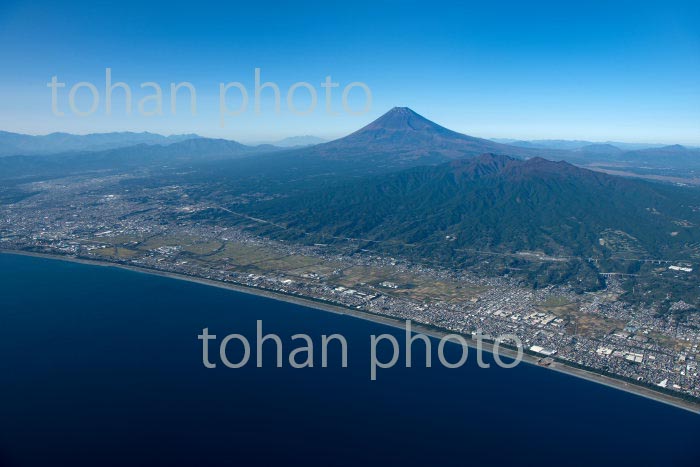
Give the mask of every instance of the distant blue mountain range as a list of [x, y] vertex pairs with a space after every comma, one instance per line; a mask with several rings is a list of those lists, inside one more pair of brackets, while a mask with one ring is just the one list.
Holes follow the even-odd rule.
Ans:
[[152, 144], [166, 145], [190, 139], [201, 138], [195, 134], [184, 134], [167, 136], [146, 132], [122, 132], [96, 133], [84, 135], [78, 135], [66, 133], [54, 133], [38, 136], [0, 131], [0, 156], [15, 155], [44, 155], [62, 153], [72, 151], [98, 151], [142, 144]]

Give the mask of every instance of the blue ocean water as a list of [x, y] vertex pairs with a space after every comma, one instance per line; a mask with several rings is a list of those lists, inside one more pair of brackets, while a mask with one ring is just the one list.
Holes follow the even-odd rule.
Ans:
[[[377, 381], [369, 381], [370, 334], [393, 333], [401, 342], [402, 331], [371, 322], [245, 294], [124, 270], [28, 257], [0, 254], [0, 466], [311, 465], [474, 465], [478, 463], [533, 465], [700, 465], [700, 416], [673, 407], [524, 363], [514, 369], [478, 368], [473, 354], [463, 368], [447, 369], [439, 365], [379, 370]], [[237, 370], [223, 367], [213, 346], [212, 361], [220, 364], [213, 370], [202, 365], [202, 342], [196, 339], [204, 327], [219, 337], [236, 332], [255, 340], [256, 321], [263, 320], [264, 331], [279, 334], [285, 346], [284, 357], [300, 344], [291, 342], [291, 335], [304, 332], [315, 339], [323, 334], [341, 333], [348, 339], [348, 368], [341, 368], [338, 353], [330, 352], [328, 368], [275, 368], [273, 348], [265, 351], [263, 369], [251, 363]], [[457, 360], [458, 346], [448, 346], [447, 358]], [[414, 347], [414, 363], [423, 357], [419, 344]], [[231, 343], [232, 361], [240, 348]]]

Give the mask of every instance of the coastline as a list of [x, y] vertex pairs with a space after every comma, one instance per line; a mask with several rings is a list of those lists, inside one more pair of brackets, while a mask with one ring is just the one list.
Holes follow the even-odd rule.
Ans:
[[[291, 295], [264, 289], [192, 276], [106, 261], [80, 258], [56, 254], [0, 249], [0, 254], [18, 255], [104, 267], [113, 267], [140, 273], [153, 275], [205, 285], [264, 297], [275, 300], [291, 303], [305, 307], [361, 319], [405, 330], [405, 320], [381, 315], [323, 302], [319, 300]], [[659, 392], [647, 387], [573, 366], [557, 361], [546, 367], [538, 364], [539, 357], [523, 353], [522, 362], [600, 384], [682, 409], [700, 415], [700, 404], [667, 394]], [[412, 322], [412, 330], [438, 339], [453, 333]], [[511, 358], [516, 358], [516, 352], [510, 349], [501, 347], [498, 354]], [[483, 342], [483, 350], [493, 354], [493, 345], [489, 342]], [[466, 338], [469, 348], [475, 348], [476, 344], [474, 340]]]

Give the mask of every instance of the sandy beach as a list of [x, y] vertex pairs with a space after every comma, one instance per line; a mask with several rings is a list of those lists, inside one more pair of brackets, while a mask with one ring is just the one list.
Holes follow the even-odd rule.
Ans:
[[[0, 254], [22, 255], [103, 267], [113, 267], [141, 273], [160, 276], [264, 297], [333, 313], [370, 321], [400, 329], [405, 331], [405, 321], [403, 320], [322, 302], [318, 300], [289, 295], [264, 289], [213, 280], [180, 274], [161, 271], [105, 261], [91, 260], [67, 256], [11, 250], [0, 250]], [[537, 366], [543, 370], [552, 370], [637, 395], [695, 413], [700, 415], [700, 403], [691, 402], [672, 395], [658, 392], [650, 388], [582, 369], [573, 367], [557, 361], [546, 367], [538, 364], [539, 357], [523, 353], [522, 362]], [[444, 331], [412, 322], [412, 330], [439, 339], [454, 332]], [[501, 347], [498, 352], [502, 356], [516, 358], [516, 351]], [[493, 353], [493, 345], [485, 341], [482, 346], [484, 351]], [[468, 345], [472, 348], [476, 348], [476, 340], [466, 338]]]

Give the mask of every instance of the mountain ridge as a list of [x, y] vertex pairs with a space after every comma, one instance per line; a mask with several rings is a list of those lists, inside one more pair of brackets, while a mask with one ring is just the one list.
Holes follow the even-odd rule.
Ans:
[[[519, 159], [497, 154], [484, 154], [471, 159], [455, 160], [439, 165], [415, 167], [306, 194], [262, 203], [251, 213], [286, 226], [286, 230], [258, 227], [263, 233], [294, 241], [327, 243], [339, 238], [357, 239], [358, 247], [393, 255], [407, 255], [415, 259], [426, 259], [458, 267], [475, 260], [469, 251], [482, 250], [505, 256], [525, 252], [539, 252], [560, 259], [537, 273], [553, 274], [563, 280], [575, 273], [587, 284], [582, 289], [597, 288], [600, 279], [585, 258], [610, 258], [620, 254], [619, 244], [633, 244], [640, 255], [681, 260], [691, 253], [687, 248], [700, 240], [700, 191], [615, 176], [593, 171], [562, 161], [552, 161], [542, 158]], [[509, 267], [518, 263], [502, 260], [502, 267]]]
[[195, 134], [177, 134], [168, 136], [147, 132], [133, 132], [129, 131], [121, 132], [93, 133], [82, 135], [60, 132], [55, 132], [44, 135], [31, 135], [4, 131], [0, 131], [0, 156], [29, 155], [48, 155], [76, 151], [99, 151], [143, 144], [153, 144], [167, 145], [191, 139], [202, 138]]
[[446, 128], [426, 118], [407, 107], [394, 107], [383, 115], [356, 131], [344, 137], [312, 147], [304, 154], [334, 160], [353, 159], [382, 166], [404, 167], [425, 164], [434, 164], [456, 159], [473, 157], [486, 152], [505, 154], [521, 157], [532, 157], [538, 155], [558, 155], [558, 151], [522, 148], [502, 144], [489, 140], [466, 135]]

